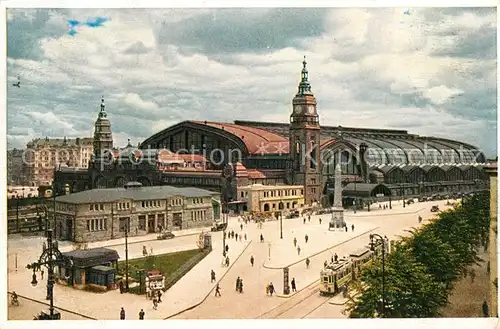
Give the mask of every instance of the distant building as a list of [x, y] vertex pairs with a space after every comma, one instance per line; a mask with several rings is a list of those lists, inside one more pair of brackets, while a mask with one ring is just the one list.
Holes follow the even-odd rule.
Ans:
[[490, 291], [490, 314], [494, 317], [498, 317], [498, 290], [497, 285], [493, 284], [498, 280], [497, 262], [497, 244], [498, 238], [497, 230], [498, 224], [497, 213], [498, 201], [497, 178], [498, 171], [497, 162], [486, 167], [485, 169], [490, 178], [490, 222], [489, 245], [490, 275], [489, 281]]
[[50, 185], [54, 177], [54, 171], [62, 167], [88, 168], [89, 163], [93, 152], [93, 138], [77, 138], [73, 139], [61, 138], [50, 138], [46, 137], [45, 139], [35, 139], [28, 143], [25, 152], [23, 164], [23, 170], [25, 174], [27, 185], [31, 186]]
[[302, 185], [276, 185], [278, 186], [269, 185], [255, 184], [250, 186], [238, 187], [238, 199], [237, 203], [241, 203], [241, 211], [262, 212], [276, 212], [280, 211], [285, 212], [294, 210], [304, 206], [304, 189]]
[[22, 185], [26, 183], [26, 177], [24, 172], [23, 161], [23, 155], [25, 150], [17, 149], [16, 148], [7, 151], [7, 185]]
[[61, 240], [68, 240], [78, 242], [87, 242], [107, 240], [124, 237], [127, 224], [129, 236], [138, 236], [156, 232], [161, 229], [176, 230], [211, 226], [220, 213], [220, 197], [218, 193], [196, 188], [178, 188], [170, 186], [161, 186], [147, 187], [135, 182], [131, 182], [120, 188], [94, 189], [60, 196], [56, 197], [55, 211], [56, 215], [56, 237]]

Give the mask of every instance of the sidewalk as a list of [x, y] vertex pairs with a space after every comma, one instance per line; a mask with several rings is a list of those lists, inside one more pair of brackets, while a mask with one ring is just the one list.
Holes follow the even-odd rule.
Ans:
[[[125, 244], [125, 238], [119, 238], [110, 240], [102, 241], [91, 242], [86, 245], [88, 249], [104, 247], [108, 248], [111, 247], [120, 246]], [[158, 233], [150, 233], [145, 235], [141, 236], [128, 237], [128, 245], [133, 244], [146, 242], [153, 241], [157, 240]], [[173, 231], [172, 233], [177, 237], [201, 234], [202, 231], [210, 231], [210, 227], [206, 227], [204, 228], [198, 228], [185, 230]], [[66, 246], [63, 248], [70, 248], [70, 246]]]
[[[213, 268], [219, 281], [230, 268], [221, 266], [222, 254], [222, 245], [214, 244], [212, 252], [207, 256], [182, 278], [162, 296], [163, 303], [159, 304], [158, 310], [153, 310], [152, 301], [147, 299], [143, 296], [132, 294], [120, 294], [118, 289], [101, 294], [78, 290], [69, 287], [56, 284], [54, 288], [54, 306], [59, 306], [86, 316], [104, 320], [111, 320], [118, 319], [120, 308], [124, 307], [127, 313], [127, 319], [137, 319], [137, 315], [142, 308], [146, 313], [146, 319], [164, 319], [202, 302], [216, 285], [210, 282], [210, 272]], [[46, 288], [46, 277], [35, 287], [30, 286], [31, 276], [31, 271], [24, 270], [14, 274], [9, 274], [8, 291], [15, 291], [19, 295], [45, 302]], [[232, 264], [251, 242], [246, 243], [230, 243], [229, 256]], [[196, 245], [191, 245], [190, 249], [195, 249]], [[29, 315], [27, 319], [31, 319], [31, 313]], [[96, 298], [100, 303], [95, 303]]]
[[277, 243], [271, 245], [271, 259], [266, 260], [263, 266], [268, 269], [280, 269], [294, 265], [298, 263], [305, 263], [306, 258], [310, 258], [334, 248], [353, 239], [355, 239], [372, 231], [378, 228], [378, 227], [365, 223], [359, 223], [355, 224], [355, 231], [352, 233], [350, 226], [348, 232], [340, 230], [332, 231], [325, 231], [321, 233], [317, 233], [309, 236], [309, 241], [306, 245], [305, 240], [298, 243], [302, 249], [300, 255], [297, 253], [290, 236], [289, 241], [281, 240]]
[[[289, 264], [289, 280], [295, 277], [298, 292], [287, 295], [283, 295], [283, 280], [278, 281], [275, 287], [278, 297], [289, 298], [302, 290], [319, 281], [320, 276], [320, 272], [324, 265], [324, 261], [329, 262], [334, 253], [338, 254], [339, 258], [350, 255], [349, 253], [365, 246], [369, 243], [368, 233], [373, 232], [383, 235], [387, 235], [391, 239], [396, 239], [400, 236], [409, 234], [406, 229], [394, 228], [387, 228], [382, 232], [378, 226], [368, 231], [365, 231], [358, 235], [353, 235], [349, 239], [332, 246], [309, 257], [310, 261], [310, 268], [306, 270], [305, 261], [305, 257], [299, 262]], [[415, 221], [414, 227], [420, 226], [414, 218], [413, 220], [407, 216], [408, 212], [403, 214], [394, 214], [388, 213], [384, 220], [386, 225], [393, 221], [398, 222], [404, 221], [409, 222]], [[433, 213], [430, 212], [430, 206], [420, 211], [421, 216], [426, 219], [433, 217]], [[356, 220], [355, 218], [346, 218], [347, 224], [354, 223], [355, 228], [360, 227], [363, 219]], [[280, 271], [282, 277], [282, 267], [274, 270]], [[440, 205], [441, 209], [447, 209]], [[266, 268], [269, 268], [267, 264], [266, 262]]]

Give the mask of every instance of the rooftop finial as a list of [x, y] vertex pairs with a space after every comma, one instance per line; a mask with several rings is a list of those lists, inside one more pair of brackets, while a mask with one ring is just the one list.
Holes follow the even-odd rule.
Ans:
[[306, 60], [306, 56], [305, 55], [302, 64], [303, 64], [303, 68], [301, 72], [301, 81], [299, 85], [298, 91], [298, 95], [303, 95], [305, 94], [312, 95], [311, 87], [308, 81], [308, 71], [306, 66], [307, 64]]
[[101, 96], [101, 104], [100, 106], [101, 110], [99, 114], [99, 118], [106, 118], [107, 116], [107, 115], [105, 111], [104, 96]]

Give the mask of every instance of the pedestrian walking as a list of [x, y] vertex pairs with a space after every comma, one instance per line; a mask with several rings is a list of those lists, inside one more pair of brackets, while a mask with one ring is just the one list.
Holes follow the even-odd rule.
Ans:
[[125, 311], [123, 307], [121, 307], [120, 316], [120, 320], [125, 320]]
[[331, 256], [331, 263], [334, 263], [334, 258], [335, 257]]
[[215, 282], [216, 280], [216, 275], [213, 269], [211, 271], [211, 283]]
[[348, 232], [348, 228], [346, 224], [345, 228], [345, 232]]
[[268, 283], [266, 286], [266, 295], [268, 296], [270, 291], [270, 287]]
[[297, 248], [298, 255], [300, 255], [300, 254], [301, 249], [299, 245]]
[[309, 242], [308, 241], [308, 236], [306, 233], [305, 238], [305, 243]]
[[160, 289], [158, 292], [158, 303], [161, 303], [162, 302], [161, 298], [162, 294]]
[[311, 215], [308, 215], [308, 222], [312, 221], [311, 220]]
[[272, 281], [269, 285], [269, 290], [270, 296], [272, 296], [275, 290], [274, 291], [274, 287], [272, 283]]
[[250, 262], [252, 267], [254, 266], [254, 259], [253, 254], [250, 258]]
[[260, 242], [263, 243], [264, 241], [263, 235], [261, 233], [260, 235]]
[[292, 292], [296, 292], [296, 285], [295, 278], [292, 278], [291, 284]]
[[295, 248], [297, 245], [297, 240], [295, 236], [293, 242]]
[[225, 250], [227, 254], [229, 250], [229, 246], [227, 243], [225, 249]]
[[486, 300], [485, 299], [482, 305], [483, 317], [488, 317], [489, 315], [489, 309], [488, 304]]
[[120, 294], [123, 294], [124, 290], [124, 288], [123, 281], [119, 281], [119, 284]]
[[228, 256], [226, 256], [226, 266], [229, 267], [230, 261]]
[[319, 219], [319, 223], [321, 226], [322, 222], [322, 219], [320, 217]]
[[240, 224], [240, 229], [243, 230], [243, 224]]
[[353, 233], [354, 231], [354, 225], [353, 223], [351, 227], [352, 231]]
[[310, 261], [309, 258], [306, 258], [306, 268], [308, 269], [310, 265]]
[[240, 283], [240, 277], [238, 276], [236, 280], [236, 291], [240, 290], [239, 289]]
[[304, 216], [303, 220], [303, 224], [307, 223], [306, 222], [306, 218]]
[[223, 238], [226, 239], [227, 237], [227, 233], [225, 230], [223, 233]]
[[245, 241], [247, 241], [247, 234], [245, 232], [244, 237]]
[[41, 278], [43, 281], [44, 275], [44, 270], [41, 270]]
[[217, 283], [215, 290], [215, 297], [221, 297], [220, 288], [219, 284]]
[[153, 298], [153, 309], [156, 310], [157, 310], [158, 302], [156, 296]]
[[243, 283], [242, 279], [240, 279], [239, 286], [239, 293], [243, 293]]
[[238, 241], [238, 235], [236, 232], [235, 236], [235, 240]]
[[139, 320], [144, 320], [145, 313], [142, 308], [141, 311], [139, 313]]
[[334, 261], [337, 262], [338, 260], [338, 256], [335, 252], [334, 257]]

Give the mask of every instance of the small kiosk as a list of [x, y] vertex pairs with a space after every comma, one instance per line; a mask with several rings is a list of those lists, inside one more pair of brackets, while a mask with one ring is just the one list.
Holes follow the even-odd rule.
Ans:
[[58, 283], [65, 284], [72, 286], [77, 289], [83, 289], [89, 286], [101, 291], [116, 289], [115, 279], [118, 261], [119, 257], [118, 253], [114, 250], [106, 248], [93, 248], [95, 249], [78, 250], [62, 253], [63, 257], [68, 259], [68, 263], [72, 264], [71, 268], [59, 268], [59, 272]]
[[150, 299], [154, 297], [158, 292], [164, 289], [165, 285], [164, 283], [165, 279], [164, 274], [163, 276], [159, 270], [151, 270], [146, 273], [145, 283], [146, 289], [146, 297]]

